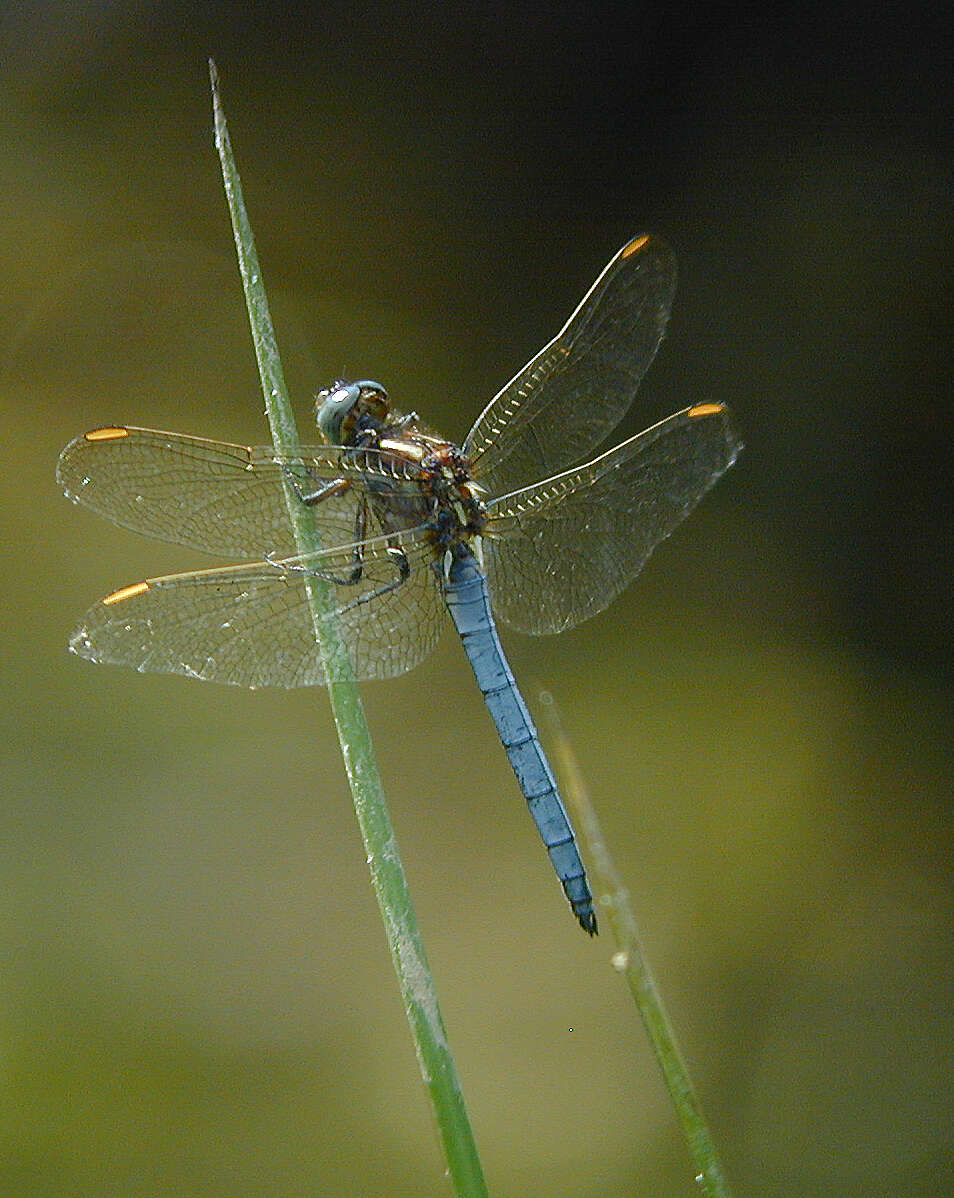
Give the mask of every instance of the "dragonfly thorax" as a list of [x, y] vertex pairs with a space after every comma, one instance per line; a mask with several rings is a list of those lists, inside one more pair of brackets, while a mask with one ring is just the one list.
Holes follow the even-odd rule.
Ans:
[[[321, 431], [330, 442], [360, 450], [380, 450], [387, 456], [411, 462], [417, 467], [417, 481], [430, 516], [428, 524], [434, 541], [442, 550], [478, 536], [486, 524], [487, 516], [480, 487], [470, 477], [470, 460], [459, 446], [418, 429], [416, 412], [403, 416], [391, 409], [385, 387], [371, 379], [348, 382], [339, 379], [332, 387], [322, 390], [316, 397], [316, 420]], [[393, 518], [403, 504], [381, 483], [372, 488], [380, 492], [378, 503], [385, 516], [383, 524], [396, 526], [408, 517], [402, 510], [398, 522]]]

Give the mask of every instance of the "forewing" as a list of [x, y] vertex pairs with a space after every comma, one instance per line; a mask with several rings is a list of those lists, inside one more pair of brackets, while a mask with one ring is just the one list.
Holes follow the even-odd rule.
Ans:
[[[249, 447], [169, 432], [131, 427], [97, 429], [71, 442], [60, 456], [56, 476], [66, 495], [117, 524], [143, 534], [215, 555], [243, 558], [292, 555], [297, 552], [286, 503], [282, 479], [292, 475], [306, 495], [342, 478], [347, 484], [311, 507], [318, 534], [325, 548], [349, 544], [356, 539], [356, 512], [373, 478], [398, 492], [414, 493], [416, 466], [406, 460], [374, 451], [355, 452], [336, 446], [302, 447], [297, 457], [283, 460], [269, 447]], [[382, 530], [372, 524], [362, 535], [371, 536]]]
[[683, 410], [588, 463], [492, 502], [483, 545], [494, 611], [516, 629], [537, 634], [560, 632], [605, 609], [639, 572], [657, 544], [669, 535], [731, 464], [741, 447], [724, 405], [704, 404]]
[[558, 334], [498, 393], [477, 419], [464, 444], [473, 464], [473, 474], [493, 495], [511, 491], [563, 470], [592, 453], [626, 413], [663, 336], [675, 289], [676, 273], [674, 256], [666, 243], [656, 237], [644, 236], [632, 240], [615, 255]]
[[[327, 682], [306, 588], [326, 583], [333, 609], [323, 623], [327, 637], [339, 637], [357, 679], [386, 678], [408, 671], [432, 650], [441, 632], [443, 604], [431, 546], [412, 533], [377, 539], [362, 546], [361, 578], [351, 582], [355, 567], [352, 546], [279, 562], [262, 562], [155, 578], [119, 590], [93, 606], [71, 638], [71, 650], [90, 661], [124, 665], [149, 673], [168, 673], [251, 688], [323, 685]], [[404, 553], [411, 572], [402, 583], [395, 547]]]

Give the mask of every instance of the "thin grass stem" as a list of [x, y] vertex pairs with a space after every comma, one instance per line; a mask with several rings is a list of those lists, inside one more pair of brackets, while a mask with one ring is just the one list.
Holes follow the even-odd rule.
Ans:
[[[427, 961], [379, 774], [364, 711], [345, 645], [334, 631], [329, 586], [319, 578], [303, 574], [316, 630], [317, 649], [330, 682], [328, 692], [371, 875], [423, 1077], [430, 1096], [452, 1184], [460, 1198], [485, 1198], [487, 1190], [438, 1003], [435, 985]], [[252, 232], [230, 144], [215, 65], [210, 61], [216, 145], [218, 150], [269, 423], [276, 452], [294, 461], [299, 445], [292, 407], [289, 401]], [[289, 480], [286, 485], [289, 514], [299, 553], [314, 553], [322, 548], [309, 509], [299, 501]]]
[[610, 959], [614, 968], [624, 976], [642, 1020], [681, 1125], [696, 1173], [694, 1178], [707, 1198], [733, 1198], [684, 1060], [676, 1042], [674, 1032], [640, 942], [629, 894], [622, 882], [609, 851], [571, 743], [563, 727], [555, 700], [549, 692], [543, 691], [540, 698], [563, 793], [571, 807], [584, 843], [598, 908], [606, 915], [618, 949]]

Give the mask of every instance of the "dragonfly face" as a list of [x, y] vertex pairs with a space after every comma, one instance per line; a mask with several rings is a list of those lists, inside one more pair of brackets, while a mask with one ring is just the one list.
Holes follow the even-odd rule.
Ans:
[[[561, 330], [482, 410], [461, 448], [420, 430], [416, 415], [392, 412], [384, 386], [371, 380], [339, 381], [316, 397], [316, 424], [327, 442], [282, 459], [271, 446], [253, 447], [128, 426], [97, 429], [66, 446], [57, 473], [66, 495], [127, 528], [238, 561], [238, 565], [150, 579], [113, 593], [92, 608], [72, 637], [71, 649], [87, 659], [250, 687], [314, 685], [327, 682], [304, 581], [321, 577], [332, 591], [334, 626], [357, 678], [386, 678], [413, 668], [434, 646], [449, 608], [564, 886], [584, 927], [596, 930], [585, 881], [564, 846], [565, 815], [547, 822], [559, 800], [541, 752], [526, 750], [536, 736], [515, 686], [492, 627], [491, 611], [522, 631], [546, 635], [572, 626], [606, 608], [733, 461], [740, 447], [723, 404], [701, 402], [602, 453], [597, 448], [627, 412], [664, 333], [675, 286], [675, 261], [665, 242], [644, 236], [630, 241], [614, 256]], [[301, 555], [292, 533], [286, 496], [288, 482], [297, 501], [310, 508], [322, 550]]]
[[382, 385], [371, 380], [363, 380], [349, 383], [339, 379], [332, 387], [319, 391], [315, 400], [316, 422], [320, 431], [329, 444], [354, 444], [364, 431], [379, 432], [384, 428], [390, 415], [387, 393]]

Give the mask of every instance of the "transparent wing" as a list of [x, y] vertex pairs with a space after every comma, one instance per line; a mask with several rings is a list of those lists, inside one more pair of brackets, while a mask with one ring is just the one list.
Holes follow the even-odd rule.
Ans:
[[[69, 498], [134, 531], [216, 555], [252, 559], [267, 555], [288, 556], [297, 552], [284, 497], [283, 476], [290, 471], [306, 493], [343, 478], [349, 484], [312, 507], [316, 528], [324, 546], [350, 545], [356, 538], [356, 511], [371, 486], [385, 484], [395, 494], [419, 494], [415, 486], [416, 469], [412, 462], [377, 451], [354, 452], [337, 446], [303, 447], [295, 459], [282, 459], [269, 447], [249, 447], [169, 432], [131, 427], [97, 429], [69, 443], [59, 458], [56, 478]], [[362, 534], [370, 537], [383, 530], [372, 523]]]
[[493, 495], [511, 491], [562, 470], [592, 453], [626, 413], [663, 336], [675, 289], [675, 258], [667, 245], [656, 237], [642, 236], [631, 241], [614, 256], [560, 332], [498, 393], [477, 419], [464, 444], [473, 465], [473, 474]]
[[[352, 546], [277, 562], [261, 562], [155, 578], [117, 591], [92, 607], [71, 638], [71, 650], [87, 660], [130, 666], [142, 672], [170, 673], [251, 688], [274, 686], [289, 688], [327, 683], [305, 588], [324, 579], [330, 589], [334, 608], [325, 625], [336, 630], [357, 678], [389, 678], [409, 670], [430, 652], [440, 635], [444, 605], [431, 546], [411, 533], [377, 539], [362, 546], [361, 577], [350, 582], [355, 566]], [[394, 549], [402, 550], [410, 570], [404, 582]]]
[[605, 609], [638, 573], [658, 543], [668, 536], [734, 461], [741, 446], [722, 404], [701, 404], [675, 414], [588, 463], [492, 502], [483, 545], [494, 611], [516, 629], [535, 634], [558, 633]]

